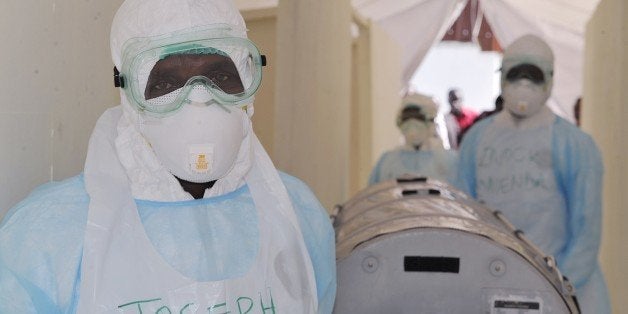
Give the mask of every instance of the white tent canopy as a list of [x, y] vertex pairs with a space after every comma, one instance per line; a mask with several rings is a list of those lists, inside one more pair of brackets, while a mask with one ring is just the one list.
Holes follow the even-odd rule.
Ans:
[[[600, 0], [479, 0], [481, 13], [485, 16], [500, 44], [504, 47], [522, 35], [532, 33], [545, 39], [554, 51], [556, 62], [553, 94], [550, 105], [556, 113], [572, 121], [572, 108], [576, 99], [582, 95], [582, 85], [584, 34], [586, 25]], [[403, 67], [402, 84], [407, 86], [410, 79], [431, 46], [440, 40], [446, 31], [461, 12], [467, 0], [352, 0], [352, 5], [360, 17], [381, 25], [401, 47], [403, 56], [402, 63]]]
[[[556, 58], [553, 96], [548, 104], [558, 114], [573, 122], [572, 109], [574, 102], [582, 93], [584, 35], [586, 24], [595, 10], [600, 0], [479, 0], [481, 13], [485, 16], [501, 46], [505, 47], [522, 35], [531, 33], [545, 39], [552, 48]], [[401, 77], [402, 85], [407, 87], [413, 74], [431, 47], [440, 40], [463, 9], [468, 0], [351, 0], [355, 13], [361, 20], [379, 24], [402, 49], [402, 60], [403, 72]], [[234, 0], [241, 10], [252, 10], [277, 6], [279, 0]]]
[[449, 27], [456, 19], [466, 4], [466, 0], [401, 0], [397, 1], [377, 0], [352, 0], [352, 4], [357, 15], [364, 19], [380, 25], [400, 46], [402, 50], [402, 64], [403, 68], [402, 79], [403, 86], [407, 86], [412, 76], [431, 47], [441, 39]]

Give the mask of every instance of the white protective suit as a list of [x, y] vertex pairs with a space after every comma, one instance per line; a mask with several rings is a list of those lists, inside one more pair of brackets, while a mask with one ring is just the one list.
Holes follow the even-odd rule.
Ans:
[[[429, 97], [418, 94], [410, 94], [403, 99], [397, 120], [397, 124], [404, 136], [405, 144], [382, 154], [372, 171], [369, 178], [369, 185], [401, 177], [405, 175], [416, 176], [424, 176], [448, 182], [453, 182], [453, 176], [457, 167], [457, 153], [452, 150], [445, 150], [442, 141], [437, 132], [434, 121], [438, 111], [436, 103]], [[408, 107], [418, 107], [424, 116], [426, 121], [412, 118], [402, 121], [402, 112]]]
[[[598, 255], [601, 231], [601, 200], [602, 164], [600, 154], [593, 140], [575, 126], [552, 113], [545, 104], [551, 93], [553, 64], [553, 55], [550, 47], [538, 37], [527, 35], [517, 40], [505, 49], [502, 70], [502, 95], [504, 99], [504, 110], [474, 125], [467, 134], [461, 146], [457, 181], [459, 188], [494, 209], [502, 211], [515, 226], [525, 232], [526, 236], [546, 253], [554, 256], [562, 273], [575, 285], [578, 299], [583, 313], [610, 313], [610, 306], [603, 276], [598, 263]], [[534, 74], [525, 74], [530, 68], [514, 75], [513, 67], [532, 65], [541, 71]]]

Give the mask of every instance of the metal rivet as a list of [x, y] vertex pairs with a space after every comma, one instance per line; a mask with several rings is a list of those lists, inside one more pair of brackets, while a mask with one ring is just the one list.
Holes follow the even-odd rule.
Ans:
[[492, 261], [489, 266], [491, 274], [498, 277], [503, 275], [506, 271], [506, 264], [502, 261], [498, 259]]
[[376, 271], [378, 267], [378, 261], [375, 257], [369, 256], [363, 260], [362, 265], [363, 270], [368, 273], [372, 273]]

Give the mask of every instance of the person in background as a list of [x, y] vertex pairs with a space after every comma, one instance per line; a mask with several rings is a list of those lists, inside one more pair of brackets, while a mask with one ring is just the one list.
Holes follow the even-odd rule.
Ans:
[[[501, 95], [499, 95], [495, 100], [495, 107], [493, 110], [487, 111], [482, 112], [475, 120], [473, 124], [467, 129], [469, 129], [474, 125], [480, 121], [493, 115], [499, 112], [503, 109], [503, 99]], [[466, 132], [460, 135], [460, 144], [464, 140], [464, 136]]]
[[[500, 94], [495, 100], [495, 109], [489, 111], [485, 111], [480, 114], [475, 120], [469, 129], [475, 124], [501, 111], [504, 107], [504, 99]], [[464, 134], [462, 134], [460, 138], [460, 142], [461, 144], [464, 139]]]
[[444, 150], [442, 141], [437, 133], [434, 122], [438, 109], [436, 103], [429, 97], [418, 94], [409, 94], [403, 99], [396, 123], [404, 137], [405, 143], [397, 148], [386, 152], [380, 157], [369, 178], [369, 186], [383, 181], [398, 178], [406, 175], [427, 177], [444, 181], [451, 181], [455, 172], [457, 159], [457, 153], [452, 150]]
[[574, 105], [574, 117], [576, 125], [579, 127], [581, 126], [581, 109], [582, 99], [580, 96], [576, 101]]
[[282, 313], [331, 313], [336, 293], [334, 232], [327, 213], [307, 186], [299, 180], [276, 170], [252, 129], [253, 100], [260, 83], [264, 59], [247, 36], [245, 23], [231, 0], [126, 0], [116, 13], [111, 29], [111, 47], [116, 85], [120, 87], [121, 105], [107, 110], [98, 120], [90, 140], [84, 173], [61, 182], [54, 182], [39, 188], [9, 212], [0, 226], [0, 313], [215, 313], [275, 312]]
[[448, 90], [448, 101], [450, 105], [450, 112], [445, 117], [445, 121], [447, 128], [450, 145], [451, 149], [458, 149], [463, 135], [471, 126], [477, 117], [479, 115], [473, 110], [463, 105], [463, 99], [462, 92], [456, 88]]
[[492, 110], [483, 112], [475, 119], [474, 124], [482, 120], [502, 111], [503, 107], [503, 98], [500, 94], [495, 100], [495, 108]]
[[556, 259], [560, 270], [576, 288], [576, 293], [583, 313], [610, 314], [610, 306], [606, 286], [598, 261], [601, 232], [601, 197], [603, 168], [599, 150], [592, 138], [570, 123], [552, 113], [546, 104], [551, 92], [553, 81], [554, 58], [550, 47], [541, 39], [530, 34], [517, 39], [504, 50], [501, 78], [502, 95], [505, 110], [479, 122], [467, 134], [461, 146], [457, 182], [459, 188], [492, 208], [503, 212], [514, 225], [525, 232], [527, 238]]

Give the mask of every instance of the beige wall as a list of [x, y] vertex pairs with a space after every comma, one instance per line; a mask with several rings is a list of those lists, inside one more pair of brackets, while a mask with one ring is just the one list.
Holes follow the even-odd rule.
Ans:
[[118, 103], [118, 93], [112, 85], [112, 65], [109, 49], [109, 27], [115, 11], [123, 0], [103, 1], [70, 0], [66, 1], [31, 1], [5, 0], [0, 2], [0, 41], [3, 47], [0, 51], [0, 93], [2, 100], [0, 107], [0, 196], [0, 216], [36, 186], [52, 179], [61, 179], [77, 174], [82, 170], [88, 139], [96, 119], [105, 108]]
[[626, 108], [628, 96], [628, 4], [623, 0], [602, 0], [587, 27], [585, 57], [585, 75], [582, 119], [583, 128], [594, 137], [602, 152], [605, 169], [603, 202], [604, 208], [603, 238], [601, 260], [610, 292], [614, 313], [624, 313], [628, 306], [628, 273], [625, 268], [628, 264], [628, 244], [626, 230], [628, 223], [628, 192], [628, 167], [626, 163], [628, 156], [628, 128], [626, 124], [628, 120], [628, 112]]
[[[345, 172], [346, 178], [334, 175], [316, 177], [321, 181], [301, 178], [311, 186], [328, 185], [329, 180], [344, 181], [348, 186], [342, 194], [337, 194], [331, 202], [323, 201], [328, 210], [336, 204], [344, 202], [360, 190], [366, 188], [370, 172], [380, 155], [385, 151], [395, 146], [399, 142], [400, 134], [394, 123], [400, 100], [398, 92], [401, 88], [400, 80], [401, 66], [396, 60], [400, 60], [400, 48], [376, 25], [372, 25], [367, 21], [356, 21], [354, 28], [354, 38], [344, 37], [351, 42], [350, 71], [350, 81], [346, 83], [347, 76], [329, 75], [323, 77], [327, 84], [350, 86], [350, 95], [349, 121], [344, 121], [340, 129], [349, 134], [348, 155], [334, 154], [336, 159], [343, 155], [348, 168]], [[253, 119], [255, 131], [277, 167], [296, 175], [307, 172], [311, 165], [322, 162], [309, 157], [305, 162], [296, 161], [292, 149], [276, 146], [275, 139], [286, 136], [277, 125], [284, 127], [293, 120], [291, 115], [296, 114], [295, 119], [300, 119], [299, 112], [287, 113], [304, 104], [291, 105], [282, 112], [278, 112], [275, 93], [285, 94], [285, 89], [277, 90], [277, 67], [286, 60], [277, 56], [277, 9], [254, 9], [243, 12], [249, 31], [249, 38], [257, 44], [262, 52], [268, 56], [269, 65], [263, 69], [264, 73], [261, 87], [255, 99], [255, 115]], [[294, 81], [305, 81], [310, 87], [322, 83], [311, 81], [316, 77], [308, 70], [292, 74], [299, 78]], [[310, 108], [311, 112], [322, 110], [319, 114], [323, 114], [330, 107], [320, 106]], [[301, 136], [301, 140], [311, 143], [311, 139]], [[332, 110], [347, 110], [344, 108], [335, 106]], [[281, 122], [276, 121], [277, 117], [289, 120]], [[296, 42], [291, 42], [291, 49], [295, 49]], [[331, 121], [323, 121], [321, 125], [328, 125]], [[332, 121], [342, 121], [339, 116]], [[313, 89], [309, 88], [307, 93], [313, 93]], [[321, 159], [330, 159], [324, 154]], [[335, 136], [346, 137], [346, 133]], [[290, 36], [298, 36], [295, 32]], [[308, 114], [308, 118], [314, 115]]]
[[350, 32], [351, 8], [348, 0], [309, 0], [299, 1], [279, 0], [277, 33], [277, 68], [274, 149], [274, 160], [277, 167], [302, 179], [310, 186], [327, 209], [347, 198], [349, 156], [351, 41]]
[[371, 62], [372, 66], [371, 75], [372, 84], [371, 88], [372, 102], [372, 135], [373, 133], [371, 152], [373, 166], [382, 153], [399, 145], [401, 135], [395, 124], [396, 115], [400, 106], [401, 98], [400, 92], [402, 88], [400, 79], [402, 72], [401, 59], [401, 48], [380, 28], [375, 24], [371, 24]]

